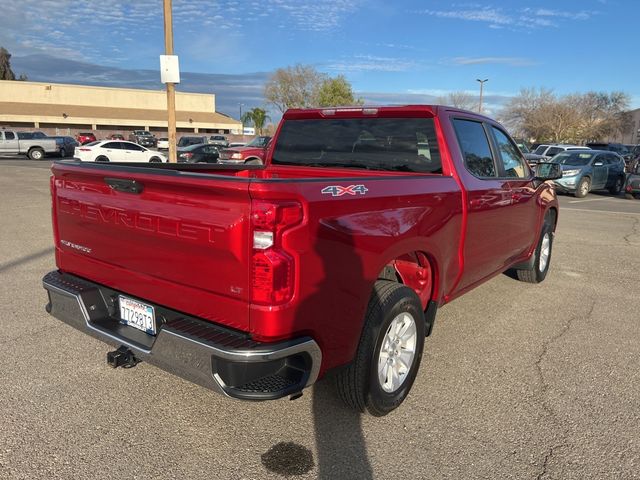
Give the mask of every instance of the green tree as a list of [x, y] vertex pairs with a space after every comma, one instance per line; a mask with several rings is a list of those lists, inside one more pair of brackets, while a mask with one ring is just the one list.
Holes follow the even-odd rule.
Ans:
[[271, 118], [267, 114], [266, 110], [257, 107], [248, 111], [243, 114], [241, 120], [243, 124], [249, 124], [254, 126], [260, 136], [261, 135], [266, 121]]
[[265, 86], [264, 94], [267, 102], [274, 105], [283, 113], [289, 108], [308, 108], [314, 106], [321, 85], [326, 78], [326, 75], [318, 71], [312, 66], [298, 64], [298, 65], [278, 69], [273, 74]]
[[318, 90], [317, 98], [314, 103], [319, 107], [329, 107], [361, 104], [363, 103], [362, 99], [355, 99], [351, 85], [343, 75], [339, 75], [337, 78], [328, 78], [323, 81]]
[[4, 47], [0, 47], [0, 80], [17, 80], [13, 71], [12, 72], [10, 61], [11, 55]]

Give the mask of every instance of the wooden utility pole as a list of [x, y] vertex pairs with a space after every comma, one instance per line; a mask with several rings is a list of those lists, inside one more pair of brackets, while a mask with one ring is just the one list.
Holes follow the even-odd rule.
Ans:
[[[169, 155], [168, 160], [173, 163], [177, 163], [176, 134], [176, 122], [175, 99], [175, 83], [166, 83], [168, 119], [168, 131]], [[164, 22], [165, 44], [165, 55], [173, 55], [173, 40], [172, 17], [172, 0], [164, 0]]]

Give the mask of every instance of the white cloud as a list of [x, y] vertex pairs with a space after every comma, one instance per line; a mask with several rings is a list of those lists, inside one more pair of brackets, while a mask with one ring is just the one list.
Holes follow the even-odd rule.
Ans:
[[456, 57], [451, 60], [452, 63], [458, 65], [470, 65], [493, 64], [502, 64], [519, 67], [532, 66], [537, 64], [532, 60], [520, 57], [510, 57], [488, 56], [486, 57]]
[[425, 68], [425, 65], [419, 63], [414, 60], [391, 57], [385, 57], [369, 55], [354, 55], [353, 57], [338, 59], [323, 66], [328, 70], [340, 73], [347, 72], [365, 72], [369, 71], [388, 72], [400, 72]]
[[428, 9], [411, 12], [440, 18], [444, 18], [486, 23], [490, 28], [497, 29], [504, 28], [533, 30], [531, 29], [559, 26], [559, 21], [587, 21], [599, 12], [582, 10], [573, 12], [543, 8], [527, 8], [511, 11], [500, 7], [472, 5], [464, 8], [454, 8], [447, 10], [440, 10]]

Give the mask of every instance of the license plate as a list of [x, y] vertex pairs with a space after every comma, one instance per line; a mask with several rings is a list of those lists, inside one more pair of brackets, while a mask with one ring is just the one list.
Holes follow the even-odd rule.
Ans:
[[140, 330], [152, 335], [156, 334], [154, 307], [121, 295], [119, 296], [120, 318], [122, 323]]

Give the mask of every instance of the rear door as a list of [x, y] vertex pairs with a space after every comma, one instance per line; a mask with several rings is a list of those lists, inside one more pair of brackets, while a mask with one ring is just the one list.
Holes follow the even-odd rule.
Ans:
[[470, 287], [495, 272], [503, 269], [513, 255], [514, 248], [511, 242], [511, 217], [508, 213], [512, 200], [509, 179], [499, 177], [499, 172], [492, 150], [489, 138], [488, 126], [477, 120], [464, 118], [454, 118], [452, 121], [459, 145], [464, 167], [459, 172], [467, 191], [468, 214], [467, 219], [467, 229], [464, 247], [464, 271], [458, 289]]
[[123, 161], [122, 158], [123, 155], [120, 146], [120, 142], [114, 142], [109, 142], [102, 145], [99, 149], [103, 151], [100, 152], [101, 155], [106, 155], [110, 161]]
[[[57, 262], [60, 269], [108, 286], [132, 296], [242, 329], [248, 328], [247, 310], [249, 265], [248, 251], [250, 200], [248, 192], [249, 179], [164, 170], [160, 171], [146, 167], [130, 167], [114, 164], [87, 163], [81, 166], [69, 165], [54, 165], [52, 169], [55, 176], [54, 199]], [[123, 191], [117, 182], [137, 186], [139, 192]]]

